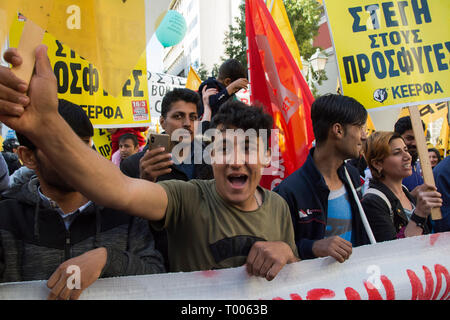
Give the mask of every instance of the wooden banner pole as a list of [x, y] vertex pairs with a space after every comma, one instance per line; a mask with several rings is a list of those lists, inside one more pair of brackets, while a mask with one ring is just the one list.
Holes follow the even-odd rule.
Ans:
[[[409, 109], [414, 134], [422, 171], [425, 184], [435, 186], [435, 182], [428, 154], [428, 150], [426, 142], [422, 124], [419, 110], [417, 106], [410, 106]], [[431, 215], [433, 220], [437, 220], [442, 219], [442, 216], [440, 208], [432, 208]]]

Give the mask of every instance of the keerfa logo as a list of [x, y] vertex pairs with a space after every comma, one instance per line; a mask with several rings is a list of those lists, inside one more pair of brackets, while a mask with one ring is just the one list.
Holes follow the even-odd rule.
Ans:
[[387, 90], [385, 89], [378, 89], [374, 91], [374, 93], [373, 97], [375, 101], [382, 103], [387, 99], [388, 95]]

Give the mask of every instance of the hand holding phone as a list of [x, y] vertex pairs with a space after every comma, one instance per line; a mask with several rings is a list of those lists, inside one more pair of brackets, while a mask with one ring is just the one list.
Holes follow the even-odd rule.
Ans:
[[171, 159], [171, 145], [170, 136], [165, 134], [151, 134], [149, 139], [150, 139], [149, 149], [140, 160], [140, 178], [155, 182], [159, 176], [161, 176], [169, 173], [173, 170], [169, 167], [174, 163]]

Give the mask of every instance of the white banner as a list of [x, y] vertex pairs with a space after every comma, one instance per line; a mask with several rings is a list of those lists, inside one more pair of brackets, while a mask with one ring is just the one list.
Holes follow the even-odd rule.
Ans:
[[[368, 300], [380, 299], [387, 300], [409, 300], [413, 299], [450, 300], [450, 232], [386, 242], [355, 248], [349, 260], [341, 264], [331, 257], [304, 261], [285, 266], [275, 279], [270, 282], [262, 278], [248, 276], [244, 267], [209, 271], [186, 273], [174, 273], [142, 276], [100, 279], [82, 294], [81, 299], [110, 300], [144, 299], [167, 300], [270, 300], [274, 299], [297, 300], [333, 299], [344, 300], [353, 300], [357, 299]], [[49, 292], [45, 281], [0, 284], [0, 300], [26, 299], [46, 299]]]
[[178, 77], [169, 74], [152, 72], [148, 71], [148, 86], [150, 105], [150, 110], [152, 118], [156, 118], [158, 122], [161, 114], [161, 103], [163, 98], [166, 93], [176, 88], [185, 88], [187, 78]]

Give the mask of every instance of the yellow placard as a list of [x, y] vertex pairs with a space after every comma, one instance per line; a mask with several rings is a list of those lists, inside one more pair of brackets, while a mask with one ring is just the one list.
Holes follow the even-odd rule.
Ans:
[[[146, 63], [146, 53], [144, 52], [121, 91], [117, 97], [109, 95], [103, 87], [99, 70], [93, 64], [81, 57], [67, 46], [56, 39], [49, 33], [45, 33], [43, 42], [48, 48], [48, 55], [55, 74], [57, 78], [58, 97], [79, 105], [84, 109], [95, 128], [105, 128], [138, 127], [149, 126], [151, 122], [149, 108]], [[16, 47], [20, 39], [24, 22], [16, 20], [11, 27], [10, 36], [10, 47]]]
[[450, 73], [449, 69], [450, 47], [450, 29], [448, 25], [450, 13], [450, 1], [434, 0], [395, 0], [391, 1], [341, 0], [325, 0], [325, 5], [334, 44], [342, 85], [343, 94], [354, 97], [368, 109], [417, 105], [450, 100]]
[[112, 152], [111, 141], [111, 134], [105, 129], [94, 129], [94, 135], [93, 140], [96, 150], [104, 157], [109, 160], [111, 160], [111, 155], [112, 157], [111, 150]]
[[[428, 144], [432, 145], [436, 148], [445, 150], [449, 147], [448, 143], [449, 137], [448, 109], [447, 102], [442, 102], [440, 103], [423, 105], [418, 107], [421, 119], [424, 123], [428, 132], [426, 135], [426, 140]], [[398, 118], [401, 118], [406, 116], [410, 116], [409, 108], [405, 107], [401, 111]]]

